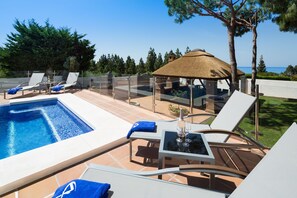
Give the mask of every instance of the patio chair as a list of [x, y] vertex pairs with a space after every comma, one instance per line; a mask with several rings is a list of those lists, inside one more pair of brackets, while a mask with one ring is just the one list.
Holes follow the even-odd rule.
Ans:
[[[216, 129], [230, 131], [234, 131], [240, 122], [255, 102], [256, 98], [238, 91], [234, 91], [232, 95], [221, 110], [218, 115], [210, 114], [194, 114], [184, 117], [189, 118], [196, 116], [206, 116], [204, 115], [216, 116], [210, 125], [204, 124], [191, 124], [191, 130], [195, 131]], [[143, 139], [151, 141], [154, 140], [161, 140], [161, 135], [163, 130], [176, 130], [177, 124], [177, 120], [167, 121], [156, 121], [156, 132], [143, 132], [139, 131], [132, 133], [129, 139], [130, 143], [130, 160], [132, 160], [132, 141], [136, 139]], [[222, 143], [227, 141], [229, 134], [219, 133], [213, 133], [211, 134], [206, 134], [205, 136], [208, 142], [220, 142]]]
[[15, 87], [8, 90], [4, 90], [4, 99], [6, 99], [6, 93], [9, 94], [15, 94], [20, 90], [22, 91], [22, 95], [24, 95], [24, 91], [27, 90], [31, 90], [36, 88], [40, 86], [40, 82], [41, 83], [44, 76], [44, 73], [32, 73], [32, 74], [30, 78], [29, 82], [25, 82], [20, 84]]
[[115, 198], [120, 197], [129, 197], [133, 198], [150, 197], [156, 197], [160, 198], [164, 197], [202, 197], [225, 198], [226, 194], [209, 190], [177, 183], [157, 179], [148, 177], [149, 176], [159, 175], [171, 173], [194, 172], [201, 172], [213, 174], [209, 181], [212, 183], [215, 178], [214, 175], [222, 175], [234, 177], [245, 178], [247, 174], [239, 171], [233, 170], [229, 168], [212, 165], [199, 164], [195, 165], [185, 165], [177, 167], [164, 169], [153, 171], [133, 171], [105, 166], [100, 165], [90, 164], [86, 171], [82, 174], [81, 179], [91, 181], [109, 183], [111, 186], [109, 193], [109, 197]]
[[59, 82], [58, 84], [52, 87], [51, 86], [51, 91], [53, 91], [57, 92], [61, 90], [62, 88], [64, 91], [65, 94], [65, 89], [68, 88], [75, 86], [77, 84], [77, 80], [79, 76], [79, 72], [69, 72], [66, 82], [64, 81]]

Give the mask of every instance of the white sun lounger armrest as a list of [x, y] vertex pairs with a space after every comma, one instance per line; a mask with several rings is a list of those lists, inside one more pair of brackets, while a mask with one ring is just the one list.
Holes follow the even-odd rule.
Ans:
[[25, 85], [28, 85], [29, 82], [23, 82], [18, 85], [15, 87], [21, 87]]
[[203, 113], [199, 113], [201, 114], [190, 114], [186, 116], [183, 117], [185, 118], [190, 118], [200, 116], [217, 116], [217, 114]]
[[91, 165], [83, 174], [81, 178], [86, 180], [104, 183], [108, 183], [112, 186], [109, 192], [112, 198], [127, 197], [132, 198], [155, 197], [161, 198], [174, 197], [197, 197], [220, 198], [225, 198], [225, 194], [195, 187], [190, 186], [147, 177], [142, 176], [134, 174], [133, 171], [97, 165]]
[[60, 81], [57, 85], [65, 84], [67, 82], [65, 81]]
[[[220, 175], [236, 177], [244, 179], [248, 174], [248, 173], [234, 169], [227, 167], [220, 166], [216, 165], [204, 164], [192, 164], [188, 165], [181, 165], [178, 167], [176, 167], [161, 169], [153, 171], [128, 171], [129, 174], [132, 174], [142, 176], [153, 176], [174, 173], [192, 172], [196, 172], [211, 173], [216, 175]], [[127, 172], [127, 170], [124, 171]]]

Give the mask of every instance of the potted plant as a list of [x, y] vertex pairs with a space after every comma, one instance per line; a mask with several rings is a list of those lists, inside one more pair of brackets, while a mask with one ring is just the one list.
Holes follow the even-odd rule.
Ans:
[[188, 115], [189, 113], [188, 109], [184, 108], [185, 107], [181, 107], [178, 105], [169, 104], [169, 107], [168, 107], [170, 114], [175, 116], [178, 117], [180, 113], [180, 109], [181, 110], [183, 111], [183, 115]]

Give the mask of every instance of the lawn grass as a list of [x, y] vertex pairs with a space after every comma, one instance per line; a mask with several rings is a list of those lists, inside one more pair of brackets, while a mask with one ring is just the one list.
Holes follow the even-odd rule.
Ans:
[[[263, 134], [259, 138], [259, 142], [268, 147], [272, 147], [293, 122], [297, 122], [297, 100], [261, 96], [259, 100], [260, 105], [259, 120], [259, 131]], [[250, 133], [255, 130], [254, 120], [254, 116], [246, 116], [240, 124], [240, 128], [244, 129], [248, 134], [248, 136], [254, 137], [254, 133]]]

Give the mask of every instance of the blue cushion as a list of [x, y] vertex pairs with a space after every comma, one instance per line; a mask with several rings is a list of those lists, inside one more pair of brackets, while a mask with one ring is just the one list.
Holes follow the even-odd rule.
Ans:
[[54, 195], [53, 198], [107, 198], [108, 196], [108, 191], [110, 188], [110, 184], [104, 183], [93, 182], [84, 180], [77, 179], [69, 182], [61, 186], [56, 190]]
[[156, 124], [155, 122], [145, 121], [139, 121], [135, 123], [134, 123], [132, 127], [128, 133], [127, 135], [127, 139], [129, 139], [132, 133], [136, 131], [151, 132], [155, 132], [156, 130]]
[[65, 86], [63, 85], [54, 85], [56, 86], [52, 87], [52, 90], [55, 91], [59, 91]]
[[21, 91], [22, 87], [14, 87], [16, 88], [12, 88], [7, 91], [8, 94], [16, 94], [20, 89]]

